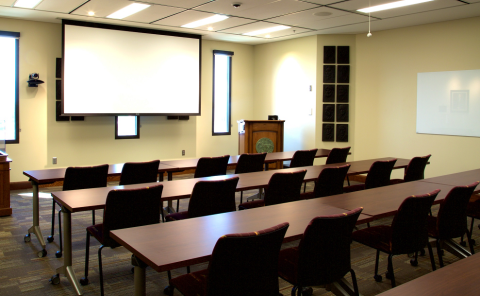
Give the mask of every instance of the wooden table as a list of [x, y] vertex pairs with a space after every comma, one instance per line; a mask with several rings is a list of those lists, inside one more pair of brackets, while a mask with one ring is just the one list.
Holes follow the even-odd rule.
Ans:
[[[480, 180], [480, 169], [473, 170], [462, 172], [441, 176], [421, 180], [421, 182], [425, 182], [432, 183], [449, 185], [456, 186], [463, 186], [468, 185]], [[480, 186], [477, 186], [475, 193], [480, 192]]]
[[[153, 183], [147, 183], [145, 184], [139, 184], [120, 186], [116, 186], [97, 188], [78, 190], [53, 192], [52, 195], [57, 202], [62, 206], [64, 242], [64, 265], [57, 269], [57, 274], [65, 274], [74, 287], [78, 295], [82, 295], [82, 289], [73, 271], [72, 264], [71, 231], [71, 213], [76, 212], [98, 209], [103, 209], [109, 191], [116, 189], [145, 187]], [[271, 175], [277, 172], [285, 172], [306, 169], [307, 173], [305, 179], [307, 181], [312, 181], [316, 179], [323, 168], [341, 165], [339, 164], [330, 164], [332, 165], [312, 166], [298, 168], [294, 168], [272, 171], [268, 171], [249, 173], [234, 175], [227, 175], [203, 178], [187, 179], [167, 182], [163, 182], [162, 202], [176, 199], [189, 198], [195, 184], [201, 180], [215, 180], [238, 176], [239, 180], [236, 190], [240, 191], [265, 187], [267, 186]], [[354, 169], [348, 174], [355, 174], [367, 171], [371, 164], [379, 159], [374, 159], [355, 162], [349, 162]], [[409, 160], [399, 160], [394, 168], [404, 168]], [[362, 221], [372, 220], [371, 218], [363, 217]]]
[[480, 254], [476, 254], [469, 257], [432, 272], [419, 278], [413, 280], [380, 294], [382, 296], [416, 295], [429, 296], [450, 295], [448, 296], [463, 295], [478, 295], [480, 289], [480, 285], [478, 279], [478, 267], [480, 264]]
[[[131, 251], [135, 269], [135, 295], [145, 295], [145, 269], [147, 265], [160, 272], [208, 261], [210, 257], [215, 244], [220, 237], [225, 234], [249, 232], [265, 229], [284, 222], [289, 222], [290, 225], [285, 236], [284, 242], [292, 241], [300, 238], [309, 222], [316, 216], [332, 215], [344, 213], [345, 210], [323, 205], [318, 203], [319, 199], [312, 199], [247, 210], [214, 215], [178, 221], [112, 231], [111, 237]], [[358, 225], [369, 218], [368, 216], [361, 214], [358, 221]]]
[[[47, 255], [46, 244], [40, 229], [39, 222], [39, 184], [47, 184], [59, 181], [63, 181], [64, 179], [66, 168], [60, 168], [58, 169], [37, 170], [25, 171], [22, 173], [27, 176], [32, 184], [33, 190], [33, 196], [32, 200], [33, 206], [33, 226], [29, 227], [28, 234], [24, 237], [25, 242], [29, 242], [31, 239], [30, 234], [34, 233], [43, 248], [36, 254], [40, 257], [43, 257]], [[116, 176], [120, 175], [124, 164], [114, 164], [109, 166], [108, 176]], [[177, 168], [160, 163], [158, 170], [162, 177], [165, 171], [166, 172], [177, 170]]]

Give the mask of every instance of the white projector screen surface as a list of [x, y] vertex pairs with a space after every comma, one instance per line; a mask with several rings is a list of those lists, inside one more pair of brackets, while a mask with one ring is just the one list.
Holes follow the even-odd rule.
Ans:
[[64, 23], [63, 86], [63, 114], [70, 115], [200, 115], [200, 38], [193, 38], [109, 29], [75, 25]]
[[417, 73], [417, 120], [416, 125], [417, 133], [480, 137], [480, 70], [466, 70], [462, 71]]

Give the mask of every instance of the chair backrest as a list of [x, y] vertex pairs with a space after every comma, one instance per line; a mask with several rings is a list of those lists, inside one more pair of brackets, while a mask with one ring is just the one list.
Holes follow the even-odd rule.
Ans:
[[306, 172], [306, 170], [302, 170], [300, 171], [284, 173], [276, 173], [272, 175], [269, 181], [268, 186], [265, 191], [264, 202], [265, 200], [265, 206], [295, 201], [300, 200], [301, 188]]
[[424, 179], [424, 172], [429, 159], [431, 157], [431, 153], [429, 155], [421, 157], [416, 157], [412, 158], [407, 167], [405, 171], [404, 180], [406, 182], [420, 180]]
[[388, 161], [375, 161], [371, 166], [367, 175], [365, 183], [365, 189], [369, 189], [379, 187], [390, 185], [390, 179], [391, 173], [397, 159], [393, 159]]
[[427, 222], [427, 215], [429, 214], [431, 206], [436, 197], [440, 191], [438, 189], [427, 194], [407, 197], [402, 203], [393, 219], [391, 226], [391, 233], [392, 237], [391, 250], [392, 254], [398, 254], [413, 253], [418, 251], [426, 245], [428, 241]]
[[437, 232], [441, 240], [442, 239], [450, 239], [460, 237], [464, 234], [467, 227], [467, 220], [466, 209], [470, 198], [479, 182], [476, 182], [466, 186], [458, 186], [451, 189], [441, 204], [437, 217]]
[[307, 166], [312, 166], [314, 161], [315, 156], [318, 150], [319, 149], [314, 149], [310, 150], [297, 150], [294, 154], [290, 164], [290, 168], [300, 167]]
[[328, 167], [323, 169], [320, 173], [315, 183], [314, 193], [316, 197], [322, 197], [339, 194], [343, 194], [343, 189], [344, 181], [348, 171], [350, 164], [345, 165], [336, 167]]
[[156, 182], [159, 168], [160, 160], [155, 160], [148, 162], [128, 162], [124, 164], [121, 175], [119, 185], [124, 185], [135, 184]]
[[160, 215], [161, 197], [163, 189], [163, 185], [160, 184], [149, 187], [132, 189], [127, 189], [113, 190], [108, 193], [105, 205], [103, 223], [103, 227], [104, 245], [109, 246], [118, 246], [119, 244], [109, 237], [110, 231], [118, 229], [128, 228], [146, 225], [160, 223]]
[[229, 159], [230, 155], [226, 155], [218, 157], [203, 157], [199, 159], [198, 163], [195, 171], [194, 178], [211, 177], [209, 176], [225, 175], [226, 173]]
[[298, 257], [297, 276], [298, 284], [302, 286], [319, 285], [329, 284], [342, 278], [351, 270], [350, 253], [350, 248], [352, 240], [351, 235], [362, 209], [358, 208], [351, 211], [341, 214], [329, 216], [317, 217], [312, 220], [307, 227], [301, 240], [298, 247], [299, 259]]
[[188, 214], [189, 218], [192, 218], [234, 211], [236, 210], [235, 197], [235, 192], [239, 177], [232, 177], [224, 180], [202, 181], [197, 182], [193, 188], [188, 207]]
[[105, 187], [107, 184], [107, 180], [109, 165], [105, 164], [103, 165], [87, 167], [68, 167], [65, 172], [65, 175], [63, 185], [63, 191], [70, 190], [85, 189], [90, 188]]
[[346, 162], [347, 157], [350, 149], [352, 147], [346, 147], [344, 148], [333, 148], [330, 152], [327, 158], [326, 163], [326, 164], [341, 163]]
[[233, 234], [228, 234], [221, 237], [217, 242], [212, 253], [208, 268], [207, 288], [206, 295], [215, 296], [222, 296], [226, 295], [233, 296], [253, 295], [278, 296], [279, 292], [278, 269], [278, 261], [281, 245], [288, 227], [289, 223], [283, 223], [267, 229], [249, 233]]
[[246, 173], [262, 171], [263, 169], [264, 162], [266, 157], [266, 153], [252, 153], [250, 154], [243, 154], [239, 157], [235, 171], [235, 174]]

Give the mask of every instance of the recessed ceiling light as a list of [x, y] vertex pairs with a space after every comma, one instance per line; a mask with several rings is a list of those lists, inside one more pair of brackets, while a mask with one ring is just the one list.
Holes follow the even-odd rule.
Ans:
[[208, 30], [211, 31], [214, 29], [212, 27], [208, 27]]
[[291, 28], [292, 27], [287, 26], [279, 25], [281, 26], [277, 26], [264, 29], [250, 32], [242, 34], [245, 35], [252, 36], [256, 35], [260, 35], [262, 34], [274, 32]]
[[145, 9], [151, 6], [151, 5], [137, 3], [133, 3], [107, 16], [107, 18], [122, 19]]
[[43, 0], [17, 0], [14, 5], [14, 7], [27, 8], [33, 8], [41, 2]]
[[366, 13], [380, 11], [396, 8], [412, 5], [426, 2], [433, 1], [434, 0], [404, 0], [402, 1], [393, 2], [389, 3], [365, 8], [356, 10], [358, 11]]
[[329, 16], [333, 14], [331, 12], [327, 12], [325, 11], [323, 12], [317, 12], [312, 15], [316, 16], [323, 17], [325, 16]]
[[194, 28], [205, 25], [222, 21], [229, 18], [228, 16], [222, 15], [215, 15], [210, 17], [193, 22], [183, 25], [180, 27], [189, 28]]
[[268, 34], [264, 37], [269, 38], [272, 36]]
[[90, 16], [94, 16], [95, 14], [95, 12], [91, 11], [89, 11], [88, 14]]

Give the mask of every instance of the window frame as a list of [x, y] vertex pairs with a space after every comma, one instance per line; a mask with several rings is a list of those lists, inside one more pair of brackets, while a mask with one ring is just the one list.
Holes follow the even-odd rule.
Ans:
[[[212, 93], [212, 136], [231, 135], [231, 103], [232, 81], [232, 58], [235, 52], [218, 50], [213, 50], [213, 76], [212, 74], [213, 79], [212, 84], [213, 84]], [[229, 78], [228, 85], [228, 112], [227, 116], [228, 132], [215, 132], [215, 55], [226, 55], [229, 57], [228, 62], [228, 74]]]
[[5, 144], [19, 144], [20, 141], [19, 136], [20, 127], [19, 126], [19, 42], [20, 34], [19, 32], [3, 31], [0, 30], [0, 37], [9, 37], [15, 39], [15, 53], [16, 57], [15, 64], [15, 109], [15, 139], [11, 140], [5, 140]]
[[[140, 137], [140, 116], [136, 115], [118, 115], [116, 116], [115, 117], [115, 139], [139, 139]], [[136, 118], [136, 135], [134, 135], [122, 136], [118, 135], [118, 117], [120, 116], [135, 116]]]

